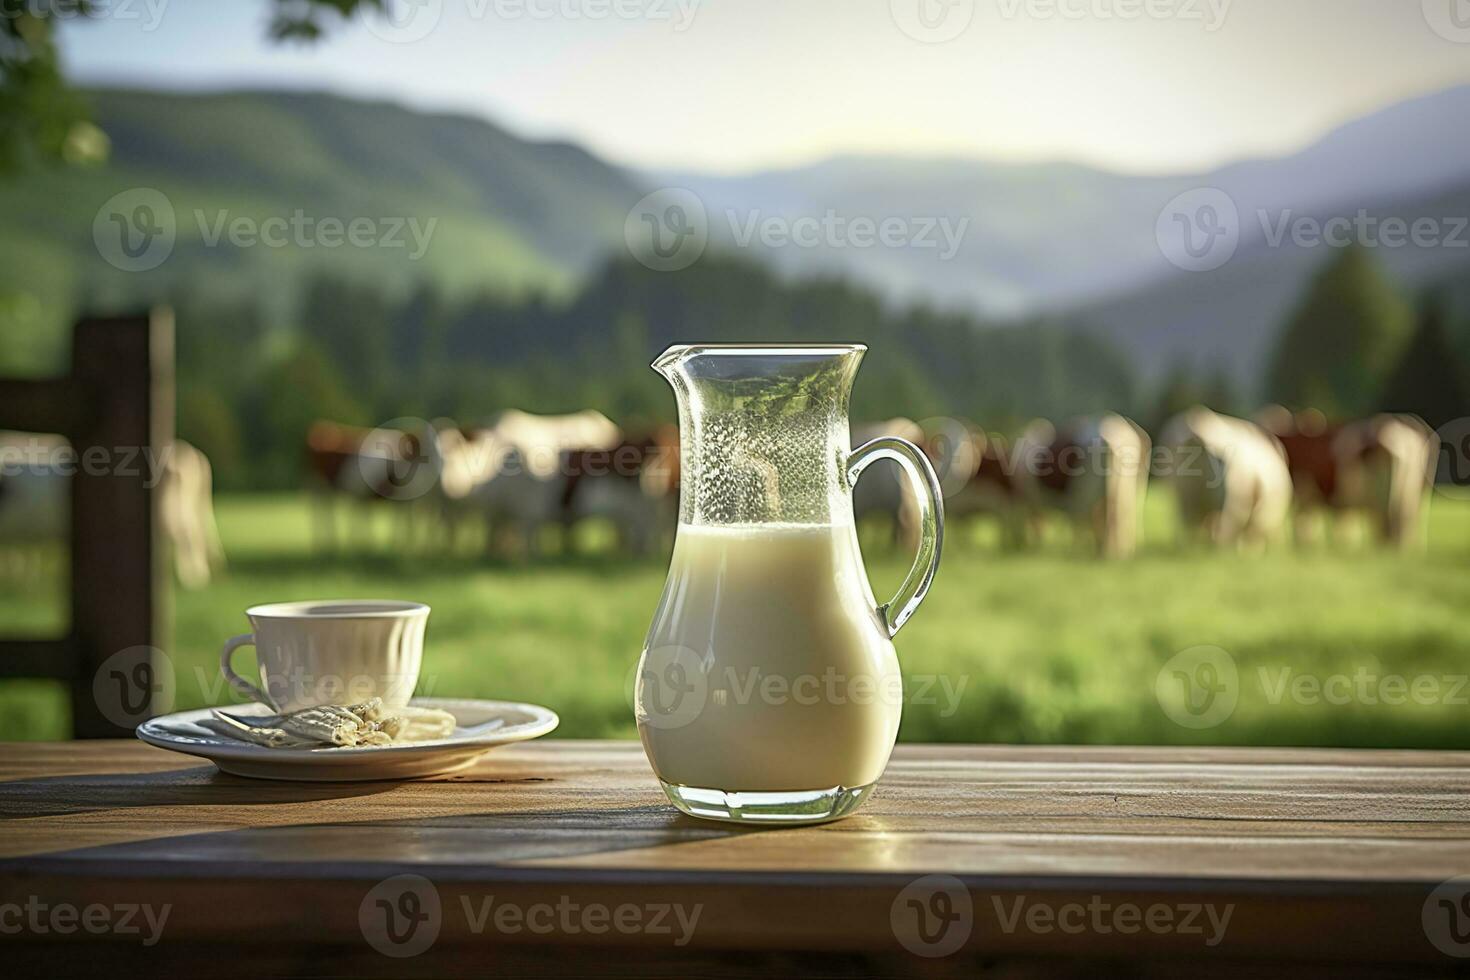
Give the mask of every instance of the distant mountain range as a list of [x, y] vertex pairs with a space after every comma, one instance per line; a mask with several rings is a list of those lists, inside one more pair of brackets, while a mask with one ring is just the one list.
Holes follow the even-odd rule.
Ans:
[[[731, 178], [684, 173], [648, 173], [644, 182], [689, 188], [702, 198], [711, 215], [711, 239], [728, 247], [753, 213], [791, 220], [803, 215], [917, 219], [931, 215], [969, 221], [961, 246], [947, 262], [933, 250], [873, 247], [751, 247], [788, 274], [845, 273], [870, 283], [896, 302], [922, 301], [975, 310], [989, 317], [1051, 315], [1117, 341], [1149, 376], [1176, 362], [1200, 362], [1245, 377], [1255, 371], [1276, 330], [1328, 248], [1271, 243], [1273, 233], [1305, 216], [1321, 221], [1336, 215], [1434, 219], [1447, 238], [1456, 218], [1470, 217], [1470, 85], [1407, 101], [1346, 124], [1288, 158], [1243, 161], [1206, 173], [1152, 177], [1119, 175], [1072, 164], [1011, 165], [959, 160], [841, 158], [806, 167]], [[1169, 263], [1160, 245], [1156, 223], [1174, 198], [1203, 187], [1222, 190], [1237, 207], [1239, 240], [1231, 260], [1213, 271], [1190, 272]], [[1378, 247], [1377, 253], [1406, 288], [1416, 289], [1458, 270], [1470, 271], [1470, 233], [1460, 231], [1457, 245]]]
[[[320, 94], [254, 92], [190, 95], [114, 90], [93, 92], [96, 118], [113, 143], [107, 166], [0, 181], [0, 291], [34, 295], [47, 309], [127, 303], [181, 289], [252, 291], [276, 302], [284, 318], [303, 278], [325, 269], [405, 290], [424, 278], [457, 295], [475, 291], [568, 293], [608, 254], [623, 251], [623, 223], [635, 201], [652, 189], [681, 186], [698, 194], [707, 212], [711, 248], [749, 253], [789, 276], [838, 275], [866, 284], [890, 301], [971, 310], [991, 322], [1045, 316], [1115, 341], [1147, 376], [1190, 360], [1252, 378], [1283, 318], [1329, 249], [1269, 241], [1280, 221], [1358, 214], [1439, 221], [1470, 215], [1470, 86], [1404, 102], [1344, 125], [1303, 151], [1281, 159], [1244, 161], [1203, 174], [1131, 177], [1067, 163], [1028, 165], [848, 156], [805, 167], [736, 177], [626, 171], [570, 144], [528, 142], [477, 118], [429, 114]], [[433, 236], [421, 259], [410, 260], [408, 250], [290, 242], [280, 247], [246, 247], [213, 238], [221, 215], [256, 222], [301, 212], [313, 218], [434, 219]], [[1169, 264], [1155, 231], [1161, 213], [1177, 196], [1203, 187], [1224, 191], [1238, 211], [1239, 242], [1231, 259], [1212, 271], [1190, 272]], [[150, 272], [121, 271], [103, 260], [93, 236], [116, 234], [97, 213], [116, 194], [140, 187], [162, 191], [175, 213], [178, 239], [168, 260]], [[937, 230], [932, 248], [860, 246], [842, 235], [822, 234], [815, 245], [766, 246], [751, 231], [760, 221], [827, 217], [881, 221], [896, 218], [912, 233], [933, 221], [964, 230], [952, 257]], [[1376, 250], [1405, 288], [1416, 289], [1470, 270], [1470, 247], [1408, 245]]]

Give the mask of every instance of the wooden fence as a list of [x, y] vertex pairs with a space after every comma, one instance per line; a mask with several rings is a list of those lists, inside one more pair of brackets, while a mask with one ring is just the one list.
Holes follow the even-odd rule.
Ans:
[[166, 310], [137, 316], [85, 319], [75, 326], [70, 374], [62, 377], [37, 380], [0, 379], [0, 429], [64, 434], [80, 460], [101, 459], [132, 464], [101, 467], [79, 465], [70, 479], [70, 628], [62, 638], [0, 638], [0, 678], [53, 678], [69, 683], [74, 737], [130, 736], [134, 725], [150, 715], [171, 683], [170, 671], [157, 652], [164, 648], [168, 618], [163, 549], [159, 539], [158, 496], [147, 460], [158, 460], [172, 443], [174, 422], [173, 320]]

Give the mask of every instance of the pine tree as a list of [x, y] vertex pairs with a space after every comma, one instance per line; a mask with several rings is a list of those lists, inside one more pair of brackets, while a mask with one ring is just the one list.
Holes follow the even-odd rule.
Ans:
[[1300, 305], [1284, 328], [1268, 375], [1268, 397], [1292, 408], [1318, 408], [1330, 417], [1349, 418], [1370, 414], [1376, 407], [1388, 373], [1401, 356], [1412, 329], [1412, 310], [1367, 251], [1354, 245], [1340, 250], [1314, 279]]
[[1463, 360], [1451, 345], [1446, 327], [1446, 317], [1442, 297], [1434, 296], [1424, 304], [1417, 329], [1384, 388], [1379, 407], [1385, 411], [1414, 413], [1435, 427], [1470, 414], [1470, 400], [1467, 395]]

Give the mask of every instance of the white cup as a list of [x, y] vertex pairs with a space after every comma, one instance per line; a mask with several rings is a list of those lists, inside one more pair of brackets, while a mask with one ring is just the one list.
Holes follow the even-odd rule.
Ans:
[[[255, 606], [245, 611], [254, 631], [227, 640], [221, 654], [221, 672], [235, 690], [284, 713], [318, 705], [358, 703], [372, 697], [381, 697], [386, 707], [400, 707], [408, 703], [420, 674], [424, 633], [430, 608], [423, 603], [379, 600], [292, 601]], [[255, 646], [261, 686], [256, 686], [232, 670], [231, 654], [241, 646]]]

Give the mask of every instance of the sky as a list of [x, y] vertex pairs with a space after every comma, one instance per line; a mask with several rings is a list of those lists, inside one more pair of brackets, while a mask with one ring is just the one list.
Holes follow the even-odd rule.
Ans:
[[842, 154], [962, 157], [1015, 162], [1066, 160], [1132, 173], [1198, 172], [1243, 157], [1283, 155], [1310, 143], [1335, 125], [1414, 95], [1470, 82], [1470, 0], [396, 0], [392, 19], [355, 17], [315, 45], [277, 44], [266, 36], [270, 0], [104, 0], [100, 20], [67, 23], [61, 35], [68, 72], [78, 82], [183, 89], [300, 88], [387, 99], [414, 107], [479, 115], [531, 139], [569, 139], [616, 163], [654, 169], [736, 173], [795, 166]]

